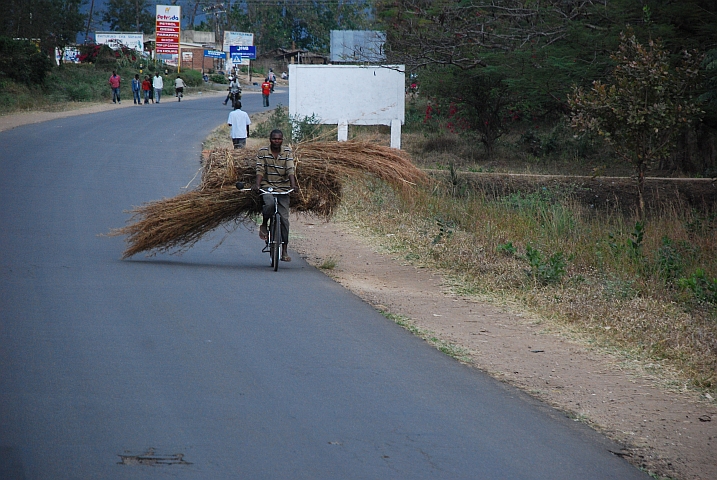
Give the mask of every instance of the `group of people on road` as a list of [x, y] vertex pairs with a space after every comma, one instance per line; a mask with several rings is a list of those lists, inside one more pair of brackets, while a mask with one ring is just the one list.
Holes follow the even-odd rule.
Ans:
[[[131, 85], [133, 96], [134, 104], [139, 105], [153, 103], [159, 104], [161, 100], [162, 91], [164, 87], [164, 80], [158, 71], [153, 78], [146, 74], [144, 80], [140, 80], [139, 74], [136, 74], [132, 80]], [[114, 70], [108, 82], [112, 90], [112, 101], [117, 104], [121, 104], [120, 97], [120, 92], [121, 78]], [[175, 80], [175, 95], [181, 100], [186, 84], [179, 74]]]

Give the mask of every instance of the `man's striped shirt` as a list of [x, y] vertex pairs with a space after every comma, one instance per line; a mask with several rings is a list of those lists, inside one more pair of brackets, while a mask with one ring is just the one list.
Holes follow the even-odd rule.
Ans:
[[261, 187], [263, 188], [271, 186], [276, 189], [283, 190], [288, 190], [290, 187], [289, 175], [295, 174], [294, 162], [291, 149], [288, 147], [283, 147], [282, 153], [275, 159], [269, 147], [262, 147], [257, 154], [257, 163], [256, 167], [257, 175], [262, 175]]

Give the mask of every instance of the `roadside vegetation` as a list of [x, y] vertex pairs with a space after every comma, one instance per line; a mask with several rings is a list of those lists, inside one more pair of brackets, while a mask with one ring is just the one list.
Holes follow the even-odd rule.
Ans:
[[[600, 348], [617, 349], [626, 357], [648, 364], [654, 373], [674, 379], [676, 388], [688, 387], [717, 393], [717, 210], [714, 204], [687, 205], [667, 199], [652, 201], [645, 212], [617, 204], [599, 209], [578, 197], [579, 183], [568, 178], [553, 185], [511, 190], [501, 183], [510, 181], [508, 176], [487, 173], [496, 171], [565, 174], [596, 176], [596, 162], [601, 175], [625, 176], [634, 173], [633, 166], [600, 146], [600, 139], [578, 139], [567, 124], [558, 125], [545, 138], [531, 133], [505, 135], [489, 158], [481, 145], [423, 118], [409, 115], [402, 141], [418, 165], [434, 173], [432, 184], [417, 187], [410, 197], [401, 196], [376, 179], [348, 183], [338, 218], [363, 227], [389, 252], [406, 262], [440, 270], [449, 278], [456, 293], [530, 312], [543, 319], [546, 329], [576, 335]], [[281, 106], [253, 128], [253, 134], [262, 138], [274, 127], [291, 133], [294, 142], [335, 136], [335, 131], [311, 118], [293, 119]], [[352, 127], [351, 136], [372, 137], [377, 143], [389, 143], [388, 127]], [[409, 109], [426, 110], [431, 100], [418, 97], [409, 100]], [[634, 180], [627, 180], [621, 196], [633, 199], [637, 196]], [[592, 154], [593, 163], [576, 161], [578, 151]], [[476, 175], [486, 177], [480, 182], [470, 181]], [[541, 152], [535, 145], [553, 145]], [[341, 264], [332, 260], [331, 269]]]
[[[139, 74], [141, 80], [146, 75], [154, 76], [155, 71], [160, 71], [164, 81], [163, 95], [174, 95], [174, 83], [177, 73], [175, 67], [149, 61], [133, 50], [114, 51], [106, 46], [84, 46], [85, 61], [79, 64], [65, 63], [59, 66], [55, 65], [31, 43], [0, 37], [0, 91], [0, 114], [31, 110], [60, 110], [70, 108], [78, 103], [95, 102], [107, 102], [111, 100], [111, 91], [108, 85], [108, 79], [114, 69], [122, 79], [121, 94], [125, 101], [132, 101], [131, 81], [135, 74]], [[211, 85], [204, 82], [200, 72], [187, 69], [180, 73], [188, 87], [186, 93], [212, 89]]]

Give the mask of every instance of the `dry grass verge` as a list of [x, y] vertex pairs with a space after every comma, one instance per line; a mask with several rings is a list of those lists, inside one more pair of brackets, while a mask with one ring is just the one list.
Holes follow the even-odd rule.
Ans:
[[696, 213], [668, 211], [650, 218], [643, 230], [637, 230], [633, 219], [620, 214], [596, 214], [567, 199], [541, 198], [520, 195], [497, 201], [490, 201], [478, 196], [452, 197], [450, 185], [435, 185], [432, 191], [419, 191], [409, 199], [397, 196], [377, 182], [351, 183], [340, 209], [342, 218], [370, 229], [388, 250], [413, 263], [440, 269], [454, 279], [454, 289], [460, 294], [478, 296], [490, 302], [514, 302], [550, 321], [557, 329], [566, 328], [586, 337], [589, 342], [622, 349], [631, 358], [644, 360], [661, 368], [676, 370], [691, 386], [717, 392], [717, 313], [714, 304], [700, 301], [678, 285], [678, 276], [688, 276], [698, 268], [717, 273], [717, 248], [714, 241], [715, 226]]

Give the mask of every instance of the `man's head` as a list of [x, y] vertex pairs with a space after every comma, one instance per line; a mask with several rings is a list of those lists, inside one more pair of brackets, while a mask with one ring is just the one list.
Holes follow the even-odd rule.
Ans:
[[157, 72], [155, 74], [158, 78], [160, 74], [161, 73]]
[[139, 79], [139, 74], [135, 74], [135, 79]]
[[236, 101], [234, 104], [234, 109], [241, 109], [242, 106], [241, 101]]
[[283, 135], [282, 131], [278, 129], [275, 129], [271, 131], [269, 138], [271, 150], [276, 152], [280, 150], [283, 143]]
[[116, 72], [114, 69], [112, 72], [113, 76], [116, 76]]

